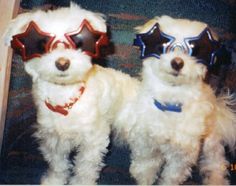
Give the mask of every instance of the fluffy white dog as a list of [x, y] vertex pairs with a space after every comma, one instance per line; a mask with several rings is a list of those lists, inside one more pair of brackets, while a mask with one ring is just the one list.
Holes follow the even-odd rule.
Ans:
[[216, 53], [219, 48], [218, 44], [214, 35], [205, 23], [183, 19], [176, 19], [166, 16], [161, 16], [149, 21], [143, 26], [137, 28], [139, 33], [136, 38], [134, 44], [140, 47], [143, 60], [142, 82], [141, 87], [137, 96], [120, 114], [119, 118], [114, 126], [118, 134], [118, 137], [127, 141], [131, 149], [131, 164], [130, 171], [132, 175], [136, 180], [138, 184], [144, 184], [146, 185], [153, 184], [158, 178], [159, 184], [182, 184], [191, 174], [191, 167], [197, 164], [200, 152], [202, 152], [202, 156], [200, 159], [200, 170], [202, 175], [204, 175], [204, 184], [228, 184], [228, 180], [226, 179], [228, 162], [226, 160], [224, 154], [224, 145], [228, 144], [232, 150], [235, 144], [236, 132], [235, 122], [236, 118], [233, 112], [227, 105], [233, 102], [230, 96], [224, 96], [216, 97], [211, 87], [204, 82], [208, 67], [215, 63]]
[[[37, 131], [35, 135], [39, 140], [40, 145], [40, 149], [45, 159], [49, 164], [49, 170], [42, 179], [42, 184], [95, 184], [99, 176], [99, 172], [103, 166], [103, 157], [106, 153], [109, 142], [110, 124], [124, 104], [135, 94], [138, 86], [138, 82], [129, 76], [108, 68], [103, 68], [92, 63], [92, 58], [99, 57], [99, 50], [101, 46], [107, 44], [106, 27], [105, 21], [103, 15], [85, 10], [74, 4], [67, 8], [63, 8], [52, 11], [44, 12], [40, 10], [20, 15], [11, 22], [6, 32], [5, 40], [7, 44], [12, 46], [23, 58], [26, 72], [33, 78], [33, 95], [37, 110]], [[68, 157], [70, 150], [79, 147], [78, 155], [75, 156], [74, 176], [68, 181], [71, 166]]]

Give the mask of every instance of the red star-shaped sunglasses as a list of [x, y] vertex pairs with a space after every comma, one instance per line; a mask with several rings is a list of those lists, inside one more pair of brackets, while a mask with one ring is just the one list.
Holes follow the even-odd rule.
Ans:
[[64, 35], [67, 41], [57, 40], [55, 42], [56, 35], [52, 33], [47, 33], [41, 30], [37, 24], [33, 21], [30, 22], [25, 32], [18, 34], [13, 36], [11, 43], [11, 47], [15, 50], [15, 52], [22, 56], [23, 62], [36, 57], [40, 57], [44, 54], [51, 52], [53, 49], [57, 48], [58, 44], [63, 44], [65, 48], [71, 48], [76, 50], [79, 49], [83, 51], [86, 54], [94, 58], [100, 58], [100, 46], [108, 45], [109, 41], [106, 33], [94, 30], [90, 23], [85, 19], [84, 19], [77, 31], [66, 33]]

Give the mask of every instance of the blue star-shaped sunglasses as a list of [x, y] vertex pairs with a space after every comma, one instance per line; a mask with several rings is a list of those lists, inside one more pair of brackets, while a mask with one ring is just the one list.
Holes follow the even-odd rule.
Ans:
[[159, 59], [161, 54], [163, 54], [174, 51], [176, 48], [181, 51], [189, 55], [197, 58], [199, 62], [209, 66], [213, 65], [215, 62], [215, 57], [220, 47], [220, 43], [215, 40], [214, 39], [208, 27], [205, 28], [198, 36], [185, 38], [182, 43], [175, 42], [175, 37], [164, 33], [161, 31], [158, 23], [156, 23], [148, 32], [140, 34], [136, 34], [136, 38], [134, 40], [134, 46], [140, 47], [141, 53], [141, 59], [149, 57], [155, 57]]

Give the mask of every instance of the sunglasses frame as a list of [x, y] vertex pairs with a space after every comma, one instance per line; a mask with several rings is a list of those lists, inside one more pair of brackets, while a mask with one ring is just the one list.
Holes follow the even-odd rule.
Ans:
[[[156, 23], [148, 32], [139, 34], [136, 34], [136, 38], [134, 40], [134, 44], [132, 45], [140, 47], [140, 49], [141, 53], [140, 58], [143, 59], [150, 57], [155, 57], [159, 59], [161, 54], [160, 55], [156, 53], [151, 53], [147, 55], [145, 55], [145, 52], [146, 46], [142, 39], [143, 36], [147, 36], [152, 34], [155, 29], [159, 29], [160, 36], [165, 37], [165, 38], [171, 40], [163, 46], [163, 50], [162, 54], [168, 53], [169, 51], [173, 51], [173, 50], [176, 46], [179, 47], [189, 55], [192, 56], [193, 51], [189, 43], [192, 41], [197, 40], [201, 38], [203, 34], [207, 33], [209, 39], [214, 45], [218, 45], [219, 43], [218, 41], [214, 40], [214, 39], [209, 28], [207, 26], [198, 36], [194, 37], [188, 37], [183, 39], [185, 40], [181, 43], [175, 43], [175, 37], [168, 35], [161, 31], [158, 23]], [[210, 65], [210, 66], [214, 64], [214, 59], [218, 50], [217, 48], [215, 51], [211, 52], [211, 60], [208, 62], [202, 61], [205, 59], [200, 60], [200, 63], [202, 63], [206, 65]]]
[[35, 53], [31, 55], [27, 56], [26, 54], [26, 50], [25, 46], [20, 40], [20, 38], [26, 38], [32, 29], [36, 30], [40, 35], [44, 36], [49, 37], [49, 39], [45, 46], [45, 54], [49, 52], [57, 47], [57, 44], [62, 43], [64, 44], [65, 48], [72, 48], [76, 50], [77, 49], [76, 45], [70, 37], [74, 35], [76, 35], [80, 33], [84, 27], [87, 27], [90, 32], [94, 34], [99, 35], [99, 39], [96, 41], [95, 46], [95, 53], [93, 53], [89, 51], [84, 51], [82, 52], [94, 58], [99, 58], [100, 54], [99, 48], [104, 45], [108, 45], [109, 43], [108, 37], [106, 33], [105, 32], [101, 32], [94, 30], [90, 23], [89, 23], [85, 18], [78, 29], [72, 32], [67, 33], [63, 34], [69, 43], [69, 45], [67, 42], [59, 40], [54, 41], [56, 37], [56, 35], [51, 33], [47, 33], [41, 30], [37, 24], [33, 21], [30, 22], [27, 27], [26, 31], [22, 33], [14, 35], [12, 38], [11, 44], [12, 48], [18, 51], [22, 57], [23, 61], [26, 61], [36, 57], [40, 57], [44, 54]]
[[[193, 51], [191, 45], [190, 47], [190, 42], [193, 41], [199, 40], [202, 36], [202, 34], [203, 36], [206, 32], [208, 36], [208, 38], [210, 41], [210, 42], [214, 43], [215, 46], [219, 44], [219, 42], [215, 40], [214, 39], [209, 28], [207, 26], [198, 36], [194, 37], [192, 37], [184, 38], [184, 42], [188, 48], [189, 51], [189, 55], [192, 56]], [[214, 59], [216, 55], [216, 54], [218, 51], [218, 49], [214, 50], [216, 51], [211, 52], [211, 60], [210, 58], [209, 64], [210, 66], [214, 64]], [[200, 62], [205, 64], [205, 62], [202, 61]]]
[[169, 35], [164, 33], [161, 31], [158, 23], [156, 23], [148, 32], [139, 34], [136, 34], [136, 39], [135, 37], [133, 45], [136, 46], [140, 47], [141, 53], [140, 58], [143, 59], [147, 58], [148, 57], [155, 57], [159, 59], [160, 57], [161, 56], [155, 53], [153, 53], [146, 55], [145, 56], [145, 52], [146, 46], [142, 39], [143, 36], [151, 35], [155, 29], [159, 29], [160, 35], [170, 40], [167, 44], [166, 42], [166, 46], [163, 46], [163, 53], [166, 53], [167, 49], [175, 40], [175, 38]]
[[106, 33], [104, 32], [96, 31], [89, 22], [85, 19], [84, 19], [79, 28], [79, 29], [76, 30], [68, 33], [65, 33], [64, 35], [69, 42], [73, 48], [73, 49], [77, 49], [76, 45], [71, 38], [71, 36], [76, 35], [80, 33], [84, 27], [85, 26], [87, 27], [89, 31], [95, 35], [100, 35], [100, 38], [96, 41], [95, 46], [95, 53], [93, 53], [89, 51], [82, 51], [86, 54], [94, 58], [98, 58], [100, 56], [100, 52], [99, 50], [100, 46], [108, 45], [108, 37]]
[[26, 50], [25, 45], [18, 39], [22, 38], [26, 38], [31, 30], [34, 29], [40, 34], [40, 35], [45, 36], [50, 38], [48, 42], [46, 43], [45, 48], [45, 53], [49, 52], [50, 51], [50, 47], [52, 43], [56, 36], [54, 34], [48, 33], [45, 32], [41, 30], [37, 24], [33, 21], [31, 21], [27, 27], [26, 31], [22, 33], [14, 35], [12, 40], [11, 43], [12, 48], [19, 51], [21, 56], [22, 56], [23, 61], [26, 61], [33, 58], [37, 57], [41, 57], [42, 55], [43, 54], [36, 53], [29, 56], [26, 55]]

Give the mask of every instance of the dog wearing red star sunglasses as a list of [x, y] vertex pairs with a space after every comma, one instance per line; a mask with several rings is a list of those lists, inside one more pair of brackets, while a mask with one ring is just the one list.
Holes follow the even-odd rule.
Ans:
[[182, 184], [191, 174], [191, 168], [196, 165], [200, 165], [200, 173], [204, 176], [203, 184], [228, 184], [227, 175], [228, 175], [227, 168], [229, 164], [225, 158], [225, 154], [224, 145], [228, 145], [234, 151], [236, 139], [236, 119], [235, 112], [228, 106], [233, 103], [233, 95], [224, 95], [216, 97], [213, 89], [204, 81], [207, 71], [215, 62], [220, 46], [214, 34], [205, 23], [183, 19], [175, 19], [168, 16], [161, 17], [157, 17], [149, 21], [143, 26], [137, 27], [138, 33], [134, 41], [134, 45], [139, 47], [143, 61], [142, 81], [140, 90], [135, 99], [127, 105], [125, 109], [121, 112], [118, 121], [115, 126], [118, 137], [125, 141], [129, 144], [131, 151], [131, 162], [130, 173], [136, 179], [137, 184], [150, 185], [154, 183], [169, 185], [173, 185]]
[[[110, 124], [124, 104], [135, 94], [139, 83], [134, 79], [129, 76], [115, 70], [102, 67], [92, 63], [92, 59], [100, 57], [100, 48], [104, 45], [108, 45], [107, 29], [103, 14], [92, 12], [81, 8], [74, 3], [69, 7], [45, 12], [40, 10], [22, 14], [17, 17], [10, 23], [5, 35], [5, 40], [23, 60], [26, 72], [32, 77], [33, 83], [33, 95], [37, 111], [37, 131], [34, 136], [39, 139], [40, 149], [49, 166], [48, 170], [41, 180], [41, 184], [88, 184], [93, 185], [99, 177], [99, 172], [103, 166], [103, 157], [106, 153], [109, 142], [110, 128]], [[68, 158], [71, 150], [78, 147], [78, 152], [74, 159], [74, 167]], [[70, 178], [70, 169], [73, 167], [74, 176]]]

